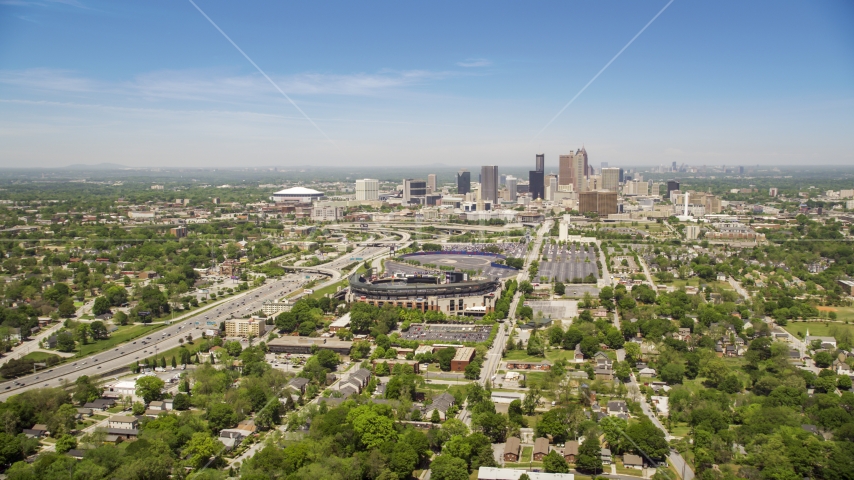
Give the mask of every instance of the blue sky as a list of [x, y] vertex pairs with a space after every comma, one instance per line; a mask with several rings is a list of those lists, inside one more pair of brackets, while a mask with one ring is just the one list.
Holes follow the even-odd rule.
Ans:
[[547, 168], [555, 170], [558, 155], [585, 145], [592, 163], [631, 166], [677, 163], [717, 165], [854, 164], [854, 4], [848, 1], [714, 1], [675, 0], [544, 132], [537, 134], [572, 97], [666, 5], [668, 1], [452, 2], [277, 2], [194, 0], [317, 125], [316, 129], [188, 1], [0, 0], [0, 167], [45, 166], [108, 162], [137, 166], [241, 166], [430, 165], [532, 165], [537, 152], [546, 152]]

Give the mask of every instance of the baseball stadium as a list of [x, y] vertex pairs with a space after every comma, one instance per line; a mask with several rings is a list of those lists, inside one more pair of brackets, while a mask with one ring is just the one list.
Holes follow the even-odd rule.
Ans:
[[436, 276], [420, 275], [412, 275], [401, 278], [379, 279], [372, 281], [357, 273], [349, 276], [349, 291], [347, 295], [347, 302], [365, 302], [378, 307], [388, 304], [406, 308], [418, 309], [422, 311], [440, 311], [448, 315], [482, 316], [493, 311], [496, 301], [500, 295], [501, 282], [497, 279], [458, 282], [439, 284], [440, 278]]

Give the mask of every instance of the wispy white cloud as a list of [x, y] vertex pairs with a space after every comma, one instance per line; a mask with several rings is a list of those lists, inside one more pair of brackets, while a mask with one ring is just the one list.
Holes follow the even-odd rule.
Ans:
[[36, 68], [24, 70], [0, 70], [0, 84], [20, 87], [34, 90], [60, 92], [88, 92], [101, 90], [107, 86], [95, 81], [75, 75], [73, 71], [57, 69]]
[[[230, 75], [219, 72], [201, 71], [159, 71], [138, 75], [130, 80], [119, 82], [104, 82], [80, 76], [69, 70], [62, 70], [38, 68], [18, 71], [0, 70], [0, 84], [18, 87], [22, 89], [43, 92], [70, 93], [116, 94], [153, 100], [162, 99], [196, 101], [250, 101], [259, 100], [275, 94], [268, 83], [259, 75]], [[334, 74], [306, 73], [284, 76], [273, 76], [279, 86], [288, 94], [305, 95], [379, 96], [394, 90], [398, 91], [455, 76], [455, 72], [442, 72], [422, 70], [397, 71], [393, 70], [383, 70], [376, 73]]]
[[478, 59], [468, 59], [464, 61], [459, 62], [455, 65], [466, 68], [485, 67], [492, 65], [491, 61], [487, 59], [480, 58]]
[[90, 8], [76, 0], [0, 0], [0, 5], [32, 7], [46, 7], [57, 4], [72, 6], [77, 8], [86, 9]]

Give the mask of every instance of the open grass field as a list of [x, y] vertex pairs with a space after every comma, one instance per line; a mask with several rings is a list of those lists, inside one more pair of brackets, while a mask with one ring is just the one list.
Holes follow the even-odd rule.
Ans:
[[854, 321], [854, 307], [833, 307], [821, 306], [816, 308], [821, 312], [835, 312], [837, 316], [837, 321], [846, 322]]
[[817, 321], [815, 322], [790, 322], [783, 328], [791, 334], [798, 338], [803, 339], [808, 329], [811, 336], [832, 336], [840, 340], [839, 336], [846, 336], [850, 337], [854, 336], [854, 325], [838, 322]]
[[691, 286], [698, 287], [701, 285], [708, 286], [714, 289], [716, 287], [724, 289], [732, 290], [732, 288], [728, 282], [714, 281], [709, 282], [701, 279], [697, 277], [686, 279], [677, 279], [672, 282], [668, 284], [677, 288], [682, 288], [686, 286]]
[[35, 362], [42, 362], [46, 361], [49, 357], [58, 356], [51, 353], [37, 351], [29, 353], [22, 357], [22, 360], [31, 360]]
[[618, 222], [616, 223], [608, 223], [603, 225], [603, 227], [614, 228], [631, 228], [651, 233], [659, 232], [666, 228], [664, 225], [652, 222]]
[[558, 349], [553, 349], [551, 350], [546, 350], [545, 354], [545, 358], [537, 356], [531, 356], [527, 354], [525, 350], [513, 350], [506, 353], [504, 360], [509, 360], [535, 362], [540, 362], [547, 360], [550, 362], [554, 362], [561, 359], [566, 360], [572, 359], [574, 355], [573, 351]]
[[150, 324], [148, 325], [137, 324], [121, 327], [112, 333], [108, 339], [95, 341], [86, 345], [79, 346], [76, 352], [76, 357], [82, 357], [110, 349], [120, 344], [151, 333], [163, 328], [164, 324]]

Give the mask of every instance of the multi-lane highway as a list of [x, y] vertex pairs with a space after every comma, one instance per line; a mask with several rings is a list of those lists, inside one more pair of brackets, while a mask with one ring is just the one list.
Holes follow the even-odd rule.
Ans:
[[[220, 322], [232, 317], [239, 318], [260, 310], [264, 302], [285, 296], [308, 282], [319, 277], [318, 273], [308, 273], [314, 270], [321, 271], [325, 270], [338, 272], [354, 262], [353, 257], [368, 259], [388, 250], [382, 247], [359, 248], [335, 261], [292, 274], [230, 298], [217, 302], [202, 312], [196, 312], [177, 318], [171, 324], [148, 335], [126, 343], [92, 356], [76, 359], [49, 369], [5, 382], [0, 385], [0, 400], [5, 400], [10, 396], [32, 388], [61, 386], [65, 381], [73, 383], [81, 375], [98, 376], [127, 366], [137, 360], [142, 360], [178, 346], [189, 334], [195, 339], [199, 338], [208, 321], [213, 322], [211, 328], [218, 328]], [[341, 274], [315, 287], [321, 288], [340, 279]]]

